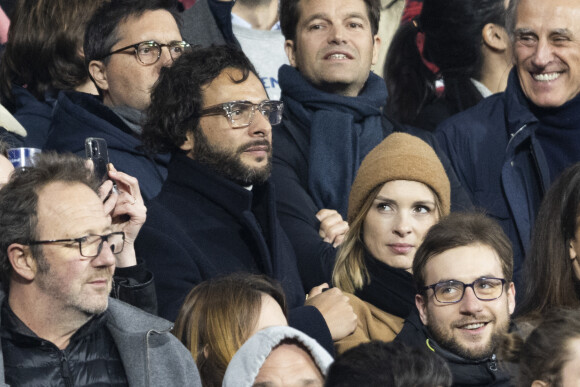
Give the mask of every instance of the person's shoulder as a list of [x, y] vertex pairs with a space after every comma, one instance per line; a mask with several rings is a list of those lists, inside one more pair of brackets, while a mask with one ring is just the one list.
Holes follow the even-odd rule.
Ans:
[[480, 130], [479, 128], [486, 127], [490, 128], [497, 127], [497, 124], [505, 120], [505, 108], [506, 102], [504, 93], [497, 93], [480, 101], [477, 105], [451, 116], [436, 127], [436, 132], [452, 130], [454, 128], [460, 128], [463, 130], [471, 131]]
[[172, 329], [173, 325], [171, 322], [162, 318], [148, 313], [138, 308], [113, 298], [109, 298], [109, 302], [107, 310], [108, 315], [107, 324], [115, 326], [118, 330], [136, 333], [141, 332], [145, 333], [154, 330], [158, 332], [168, 332]]

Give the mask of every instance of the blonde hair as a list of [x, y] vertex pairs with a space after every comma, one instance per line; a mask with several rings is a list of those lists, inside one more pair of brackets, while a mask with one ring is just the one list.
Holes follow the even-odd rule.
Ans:
[[[351, 293], [361, 289], [370, 282], [370, 277], [365, 262], [365, 252], [366, 248], [362, 239], [362, 228], [367, 215], [381, 189], [388, 181], [377, 186], [369, 192], [359, 211], [355, 214], [353, 219], [350, 224], [350, 228], [338, 251], [332, 277], [333, 284], [344, 292]], [[438, 215], [438, 221], [443, 217], [443, 212], [441, 201], [435, 191], [431, 187], [427, 186], [433, 195], [435, 202], [435, 209]]]

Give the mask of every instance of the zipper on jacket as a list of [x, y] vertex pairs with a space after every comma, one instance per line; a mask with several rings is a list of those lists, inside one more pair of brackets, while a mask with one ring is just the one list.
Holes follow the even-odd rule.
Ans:
[[524, 129], [528, 126], [528, 124], [524, 124], [521, 128], [519, 128], [516, 132], [511, 135], [511, 137], [508, 142], [506, 149], [509, 148], [510, 145], [514, 138]]
[[498, 371], [497, 362], [497, 358], [495, 354], [493, 354], [490, 360], [489, 367], [490, 371], [494, 372]]
[[545, 188], [544, 182], [542, 178], [538, 161], [535, 153], [533, 149], [533, 146], [530, 142], [530, 152], [536, 168], [538, 181], [539, 181], [542, 192], [542, 197], [546, 192], [546, 186]]
[[69, 366], [68, 360], [64, 351], [60, 351], [59, 350], [60, 354], [61, 372], [65, 383], [65, 386], [70, 387], [74, 387], [74, 385], [71, 379], [71, 374]]

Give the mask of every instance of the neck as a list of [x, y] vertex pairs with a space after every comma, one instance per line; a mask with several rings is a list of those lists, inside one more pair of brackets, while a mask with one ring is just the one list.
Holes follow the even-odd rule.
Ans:
[[268, 2], [263, 2], [258, 5], [249, 5], [237, 0], [232, 9], [232, 12], [246, 21], [251, 24], [253, 29], [262, 30], [270, 30], [278, 20], [278, 0], [272, 0]]
[[511, 58], [508, 53], [502, 52], [495, 52], [488, 49], [484, 48], [487, 52], [482, 53], [484, 58], [481, 72], [482, 76], [478, 80], [488, 88], [493, 93], [503, 92], [506, 88], [509, 74], [512, 67]]
[[80, 92], [89, 93], [87, 94], [97, 95], [99, 94], [97, 89], [94, 83], [89, 79], [88, 79], [82, 84], [77, 86], [74, 90]]
[[78, 329], [84, 325], [92, 316], [73, 311], [63, 308], [55, 308], [53, 303], [49, 301], [47, 296], [41, 290], [29, 288], [31, 285], [20, 286], [12, 283], [8, 297], [8, 301], [11, 309], [22, 322], [39, 337], [52, 343], [60, 349], [64, 349], [68, 346], [70, 339]]

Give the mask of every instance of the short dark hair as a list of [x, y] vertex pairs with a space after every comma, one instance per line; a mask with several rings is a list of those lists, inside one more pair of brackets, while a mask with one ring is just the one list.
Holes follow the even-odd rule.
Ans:
[[[17, 168], [11, 175], [9, 182], [0, 189], [0, 279], [5, 290], [8, 290], [10, 275], [12, 271], [12, 267], [8, 257], [7, 250], [12, 243], [26, 244], [37, 237], [38, 213], [37, 215], [38, 195], [39, 191], [48, 184], [55, 182], [78, 183], [85, 184], [96, 192], [99, 185], [98, 181], [86, 166], [84, 160], [74, 154], [59, 154], [51, 152], [36, 154], [34, 167], [26, 168]], [[41, 246], [31, 246], [32, 257], [40, 257]]]
[[146, 148], [153, 152], [169, 152], [179, 151], [179, 147], [186, 141], [186, 133], [195, 132], [198, 128], [201, 110], [203, 106], [203, 86], [207, 85], [220, 75], [225, 69], [230, 68], [239, 70], [243, 73], [241, 79], [231, 79], [235, 83], [243, 83], [251, 73], [257, 76], [256, 70], [244, 53], [234, 46], [212, 46], [205, 48], [196, 47], [190, 52], [185, 53], [170, 67], [162, 68], [157, 82], [151, 95], [151, 102], [146, 114], [147, 120], [143, 126], [142, 140]]
[[380, 341], [372, 341], [350, 349], [338, 356], [328, 370], [325, 387], [346, 387], [357, 386], [380, 387], [405, 387], [409, 386], [422, 387], [442, 386], [447, 387], [451, 386], [452, 376], [449, 368], [446, 362], [434, 353], [422, 348], [411, 347], [393, 342], [387, 343]]
[[513, 274], [513, 254], [511, 244], [504, 232], [497, 222], [481, 213], [452, 213], [438, 223], [431, 227], [415, 255], [412, 267], [415, 285], [418, 293], [423, 293], [422, 289], [426, 286], [425, 281], [425, 267], [429, 259], [446, 251], [459, 247], [479, 244], [489, 247], [495, 251], [499, 257], [504, 278], [507, 282], [511, 282]]
[[[286, 40], [290, 40], [295, 41], [296, 37], [296, 28], [301, 16], [300, 11], [300, 0], [280, 0], [280, 24], [282, 32]], [[368, 16], [371, 26], [372, 36], [376, 35], [378, 32], [380, 17], [380, 4], [379, 0], [363, 0], [367, 8]]]
[[[168, 0], [112, 0], [98, 9], [88, 23], [84, 37], [84, 47], [85, 62], [87, 66], [93, 60], [99, 60], [109, 54], [113, 46], [122, 38], [118, 36], [118, 26], [130, 18], [138, 17], [148, 11], [165, 10], [171, 13], [179, 27], [180, 24], [180, 18], [174, 5], [174, 1]], [[105, 64], [109, 58], [105, 58], [104, 60]]]

